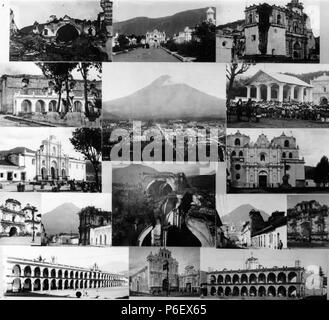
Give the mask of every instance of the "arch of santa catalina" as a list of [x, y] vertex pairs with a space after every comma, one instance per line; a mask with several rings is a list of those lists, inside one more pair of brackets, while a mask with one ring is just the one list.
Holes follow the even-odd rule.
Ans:
[[313, 102], [313, 86], [293, 76], [286, 75], [281, 73], [266, 72], [260, 69], [256, 74], [251, 77], [245, 84], [247, 91], [247, 100], [250, 98], [257, 101], [277, 101], [281, 102], [288, 101], [309, 102]]

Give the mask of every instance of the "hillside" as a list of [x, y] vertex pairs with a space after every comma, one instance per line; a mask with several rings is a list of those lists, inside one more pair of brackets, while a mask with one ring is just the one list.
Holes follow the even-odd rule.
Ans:
[[112, 183], [128, 184], [135, 185], [141, 182], [144, 173], [153, 174], [158, 173], [158, 171], [150, 167], [138, 164], [132, 164], [128, 166], [120, 168], [114, 168], [112, 172]]
[[206, 19], [206, 12], [208, 9], [208, 7], [204, 8], [197, 9], [180, 12], [173, 15], [158, 18], [138, 17], [123, 21], [119, 22], [114, 22], [113, 27], [114, 29], [114, 33], [133, 35], [133, 34], [138, 36], [145, 35], [148, 31], [152, 31], [155, 29], [165, 32], [167, 37], [171, 37], [179, 32], [184, 30], [187, 25], [192, 28]]

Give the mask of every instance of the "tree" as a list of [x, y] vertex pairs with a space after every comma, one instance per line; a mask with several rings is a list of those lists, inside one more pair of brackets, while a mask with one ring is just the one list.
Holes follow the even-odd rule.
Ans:
[[198, 47], [198, 54], [197, 61], [202, 62], [216, 62], [216, 26], [212, 23], [205, 21], [195, 27], [195, 31], [193, 32], [193, 36], [197, 39]]
[[119, 45], [121, 48], [122, 49], [126, 49], [124, 48], [128, 47], [129, 43], [129, 39], [124, 35], [122, 34], [120, 35], [119, 35], [117, 40], [118, 40]]
[[314, 172], [314, 181], [321, 186], [326, 186], [329, 182], [329, 161], [327, 157], [325, 156], [323, 156], [320, 161], [316, 166]]
[[70, 141], [74, 147], [74, 149], [84, 155], [85, 159], [90, 161], [93, 167], [94, 171], [95, 182], [99, 191], [101, 191], [99, 177], [101, 154], [102, 147], [101, 146], [101, 128], [77, 128], [73, 133]]
[[[62, 93], [62, 89], [64, 85], [67, 92], [67, 101], [69, 94], [69, 80], [73, 79], [71, 73], [76, 67], [78, 63], [45, 63], [41, 62], [36, 64], [41, 70], [45, 77], [52, 80], [54, 84], [53, 90], [58, 94], [57, 110], [56, 110], [59, 114], [61, 109]], [[66, 112], [68, 111], [66, 105]]]
[[250, 67], [250, 63], [243, 62], [240, 64], [236, 63], [238, 62], [234, 62], [226, 65], [226, 77], [228, 81], [227, 90], [227, 105], [233, 97], [232, 96], [232, 91], [234, 83], [235, 80], [237, 76], [242, 74], [246, 72]]
[[[84, 82], [84, 89], [85, 109], [85, 114], [88, 119], [90, 119], [89, 105], [90, 101], [88, 99], [89, 92], [92, 90], [96, 90], [97, 89], [90, 86], [88, 86], [88, 76], [90, 72], [91, 69], [96, 69], [100, 74], [102, 71], [102, 63], [98, 62], [89, 62], [87, 63], [79, 63], [78, 66], [78, 71], [80, 72]], [[101, 98], [99, 101], [99, 97], [96, 97], [94, 102], [95, 106], [100, 108], [101, 106]]]

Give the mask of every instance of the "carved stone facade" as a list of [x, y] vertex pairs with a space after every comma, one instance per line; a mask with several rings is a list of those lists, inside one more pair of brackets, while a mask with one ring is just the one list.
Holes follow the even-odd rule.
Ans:
[[299, 154], [299, 149], [296, 140], [293, 136], [287, 136], [283, 133], [279, 136], [273, 138], [270, 142], [265, 134], [260, 134], [256, 141], [252, 142], [249, 136], [242, 134], [238, 130], [236, 133], [227, 135], [228, 164], [229, 176], [232, 188], [277, 188], [281, 186], [283, 182], [283, 177], [289, 175], [288, 184], [292, 187], [304, 187], [305, 183], [304, 159], [300, 159]]

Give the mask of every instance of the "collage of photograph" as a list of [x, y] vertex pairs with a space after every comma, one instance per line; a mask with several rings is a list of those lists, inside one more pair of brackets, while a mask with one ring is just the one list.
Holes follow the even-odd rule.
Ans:
[[329, 35], [326, 31], [329, 6], [324, 0], [172, 0], [1, 0], [0, 7], [0, 39], [4, 45], [0, 51], [0, 300], [98, 299], [103, 300], [244, 300], [327, 300], [329, 268], [329, 73]]

